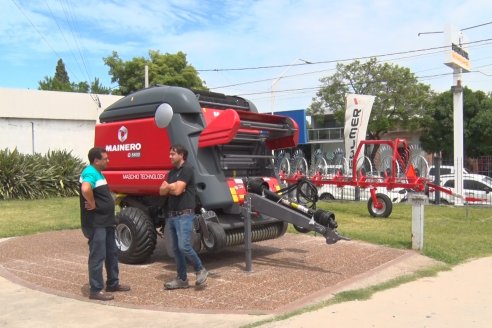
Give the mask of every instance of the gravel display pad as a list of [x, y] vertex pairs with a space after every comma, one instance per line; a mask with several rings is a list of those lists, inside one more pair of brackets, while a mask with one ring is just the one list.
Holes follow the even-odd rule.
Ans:
[[[132, 291], [124, 293], [115, 293], [115, 300], [106, 303], [113, 305], [125, 307], [170, 311], [212, 313], [244, 313], [259, 314], [280, 313], [312, 303], [328, 297], [342, 286], [405, 257], [409, 251], [400, 250], [353, 241], [341, 241], [333, 245], [325, 245], [324, 238], [288, 233], [284, 237], [252, 244], [252, 272], [246, 272], [244, 247], [240, 246], [227, 249], [217, 254], [200, 253], [205, 266], [211, 272], [205, 288], [194, 288], [195, 276], [191, 267], [189, 277], [191, 288], [171, 291], [163, 290], [163, 283], [176, 277], [174, 260], [165, 255], [163, 239], [159, 238], [155, 252], [147, 263], [136, 265], [120, 264], [120, 282], [131, 285]], [[0, 275], [23, 285], [49, 293], [88, 301], [88, 280], [87, 267], [88, 245], [80, 230], [69, 230], [43, 233], [9, 239], [0, 243]]]

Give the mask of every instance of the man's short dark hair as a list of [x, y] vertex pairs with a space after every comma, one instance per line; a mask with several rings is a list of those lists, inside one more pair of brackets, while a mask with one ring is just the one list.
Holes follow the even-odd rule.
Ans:
[[102, 148], [100, 147], [94, 147], [89, 150], [88, 155], [89, 163], [92, 164], [94, 163], [95, 159], [102, 159], [102, 154], [107, 152]]
[[183, 145], [179, 144], [175, 144], [170, 147], [170, 149], [178, 154], [182, 155], [184, 160], [186, 160], [188, 155], [188, 151], [187, 150]]

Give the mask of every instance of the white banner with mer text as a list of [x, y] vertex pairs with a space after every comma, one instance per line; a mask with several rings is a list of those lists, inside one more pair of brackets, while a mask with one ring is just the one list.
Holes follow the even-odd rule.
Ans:
[[[370, 115], [375, 98], [375, 96], [367, 95], [347, 94], [346, 99], [345, 125], [344, 127], [345, 157], [348, 161], [350, 171], [351, 170], [353, 158], [356, 152], [360, 141], [365, 139]], [[364, 154], [364, 149], [362, 149], [358, 158], [363, 158]], [[363, 161], [362, 159], [358, 160], [357, 166], [362, 165]]]

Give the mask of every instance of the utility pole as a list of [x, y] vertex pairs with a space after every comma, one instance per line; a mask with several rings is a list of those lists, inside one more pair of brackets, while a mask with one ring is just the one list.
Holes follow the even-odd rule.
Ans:
[[144, 80], [145, 78], [144, 84], [145, 88], [148, 88], [149, 86], [149, 78], [148, 69], [148, 65], [145, 65], [145, 71], [144, 76], [145, 74]]

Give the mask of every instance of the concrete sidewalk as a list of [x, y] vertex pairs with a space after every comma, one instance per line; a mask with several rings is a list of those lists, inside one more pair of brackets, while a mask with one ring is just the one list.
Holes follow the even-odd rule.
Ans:
[[127, 308], [112, 306], [97, 302], [82, 301], [48, 294], [18, 285], [0, 276], [0, 305], [2, 309], [0, 313], [0, 327], [40, 328], [45, 327], [56, 328], [101, 327], [134, 328], [139, 327], [222, 327], [226, 328], [233, 327], [238, 327], [258, 320], [260, 317], [247, 315], [178, 313]]
[[[452, 270], [439, 273], [437, 277], [424, 278], [375, 294], [370, 300], [349, 302], [335, 305], [280, 321], [270, 323], [260, 326], [265, 328], [281, 327], [406, 327], [490, 327], [492, 320], [492, 257], [478, 259], [458, 266]], [[0, 276], [0, 327], [85, 327], [89, 325], [93, 327], [114, 326], [122, 328], [131, 327], [237, 327], [271, 318], [274, 315], [210, 314], [179, 313], [126, 308], [106, 305], [102, 303], [83, 301], [47, 294], [18, 285]]]
[[326, 307], [317, 311], [299, 315], [283, 321], [279, 321], [260, 326], [264, 328], [285, 327], [329, 327], [333, 328], [342, 327], [434, 327], [481, 327], [492, 327], [492, 257], [478, 259], [455, 267], [451, 271], [441, 272], [436, 277], [424, 278], [387, 290], [377, 293], [370, 299], [366, 301], [353, 301]]

